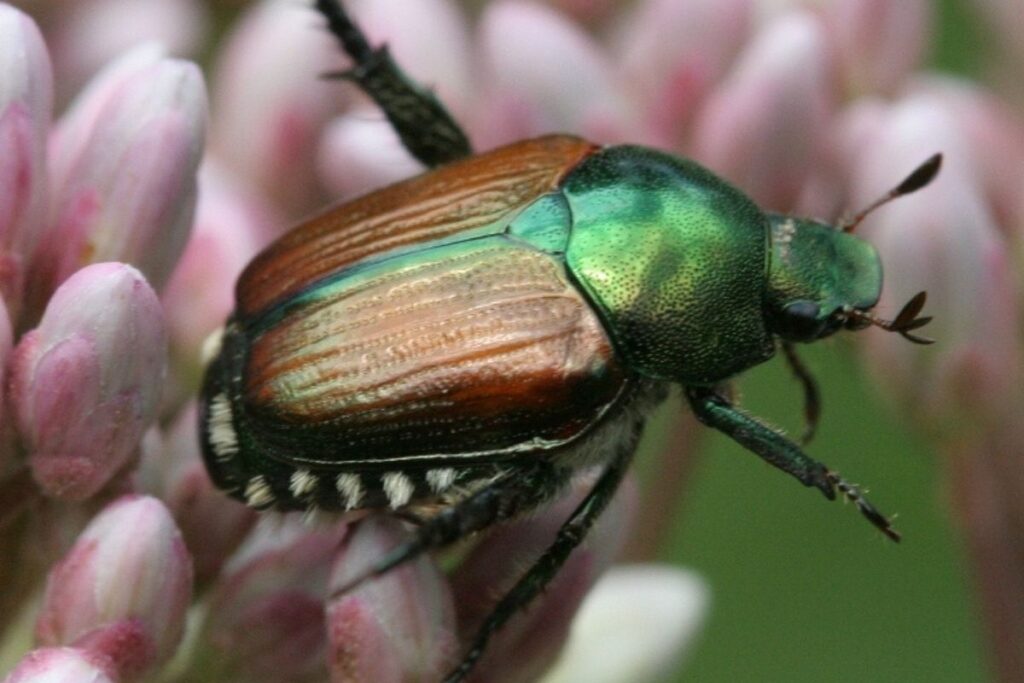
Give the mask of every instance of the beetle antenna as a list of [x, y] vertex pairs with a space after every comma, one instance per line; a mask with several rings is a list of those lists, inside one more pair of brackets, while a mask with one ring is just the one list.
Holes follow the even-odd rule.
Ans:
[[942, 165], [942, 153], [936, 153], [919, 166], [898, 185], [869, 205], [851, 218], [843, 219], [836, 227], [844, 232], [853, 232], [860, 223], [873, 211], [896, 198], [912, 193], [928, 185], [937, 175]]
[[892, 332], [896, 332], [912, 343], [925, 345], [934, 343], [935, 340], [910, 333], [926, 325], [932, 320], [931, 316], [918, 317], [926, 302], [926, 292], [922, 291], [913, 297], [902, 308], [896, 318], [890, 321], [874, 317], [870, 313], [862, 311], [854, 311], [849, 314], [852, 319]]

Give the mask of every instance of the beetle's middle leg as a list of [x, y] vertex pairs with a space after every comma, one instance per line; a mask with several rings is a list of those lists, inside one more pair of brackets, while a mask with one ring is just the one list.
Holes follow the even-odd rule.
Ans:
[[347, 71], [327, 75], [352, 80], [381, 108], [406, 148], [412, 155], [426, 166], [431, 167], [471, 155], [472, 151], [467, 135], [435, 95], [407, 76], [392, 58], [386, 46], [372, 47], [363, 32], [350, 18], [339, 0], [316, 0], [315, 7], [326, 18], [330, 31], [334, 34], [355, 65]]
[[377, 560], [374, 564], [334, 591], [335, 595], [347, 592], [367, 580], [381, 575], [427, 551], [449, 545], [475, 532], [534, 509], [560, 494], [568, 484], [571, 474], [570, 469], [553, 465], [546, 461], [539, 461], [526, 465], [521, 465], [511, 468], [495, 480], [459, 501], [420, 521], [410, 538]]
[[893, 540], [898, 541], [901, 537], [888, 520], [858, 490], [824, 465], [808, 456], [799, 446], [753, 417], [739, 410], [715, 389], [706, 387], [687, 387], [685, 392], [697, 418], [703, 423], [724, 433], [771, 464], [795, 477], [804, 485], [818, 488], [830, 500], [836, 498], [836, 488], [845, 497], [856, 505], [860, 512], [875, 526]]

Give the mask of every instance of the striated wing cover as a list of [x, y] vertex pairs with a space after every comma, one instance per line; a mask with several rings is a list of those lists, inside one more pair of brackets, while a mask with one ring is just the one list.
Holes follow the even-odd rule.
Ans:
[[261, 440], [286, 461], [298, 464], [364, 462], [380, 457], [414, 460], [420, 457], [463, 459], [542, 449], [570, 441], [598, 419], [621, 392], [626, 380], [601, 323], [566, 274], [564, 261], [500, 234], [416, 251], [348, 269], [273, 311], [243, 332], [249, 337], [242, 392], [243, 406]]
[[471, 234], [507, 217], [512, 212], [556, 188], [566, 173], [598, 148], [591, 143], [571, 136], [557, 135], [519, 142], [490, 152], [462, 160], [358, 198], [309, 221], [283, 236], [252, 261], [240, 278], [236, 288], [237, 316], [244, 320], [306, 289], [309, 285], [363, 259], [397, 249], [462, 233]]

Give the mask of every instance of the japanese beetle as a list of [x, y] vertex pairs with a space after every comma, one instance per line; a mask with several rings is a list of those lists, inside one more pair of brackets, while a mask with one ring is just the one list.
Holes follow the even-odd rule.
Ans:
[[803, 384], [809, 428], [817, 421], [817, 391], [793, 348], [843, 330], [876, 325], [919, 343], [924, 293], [913, 298], [892, 322], [873, 316], [883, 281], [877, 251], [851, 232], [870, 209], [928, 184], [940, 167], [938, 154], [868, 209], [841, 226], [762, 212], [746, 195], [694, 162], [637, 146], [602, 147], [568, 135], [546, 136], [474, 156], [464, 133], [435, 98], [405, 77], [383, 48], [374, 50], [336, 1], [318, 0], [317, 7], [356, 65], [344, 74], [378, 102], [410, 152], [434, 170], [339, 206], [295, 228], [256, 257], [237, 281], [236, 304], [204, 378], [200, 433], [207, 467], [217, 486], [255, 508], [394, 511], [421, 522], [409, 540], [348, 586], [553, 499], [581, 467], [599, 466], [602, 474], [543, 556], [499, 603], [450, 681], [460, 680], [479, 657], [490, 635], [551, 579], [614, 494], [631, 460], [645, 417], [674, 383], [680, 385], [698, 418], [832, 500], [838, 490], [889, 538], [900, 539], [888, 520], [853, 487], [787, 438], [732, 405], [723, 387], [731, 377], [772, 357], [778, 345]]

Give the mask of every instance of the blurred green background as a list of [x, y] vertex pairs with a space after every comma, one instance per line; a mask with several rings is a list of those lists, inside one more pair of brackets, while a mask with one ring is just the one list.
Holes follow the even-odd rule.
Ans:
[[[969, 682], [989, 680], [981, 629], [971, 597], [969, 570], [945, 491], [940, 460], [907, 425], [903, 425], [870, 384], [847, 344], [824, 342], [803, 353], [821, 383], [824, 406], [822, 422], [809, 452], [870, 490], [872, 499], [886, 514], [896, 513], [903, 544], [891, 544], [848, 506], [826, 502], [818, 493], [804, 489], [719, 434], [706, 434], [702, 451], [678, 514], [664, 559], [697, 570], [710, 584], [713, 599], [705, 628], [677, 678], [681, 681], [890, 682]], [[799, 435], [801, 391], [779, 359], [742, 377], [743, 407]], [[965, 0], [943, 0], [932, 64], [936, 69], [971, 74], [981, 67], [978, 45], [985, 42]]]

